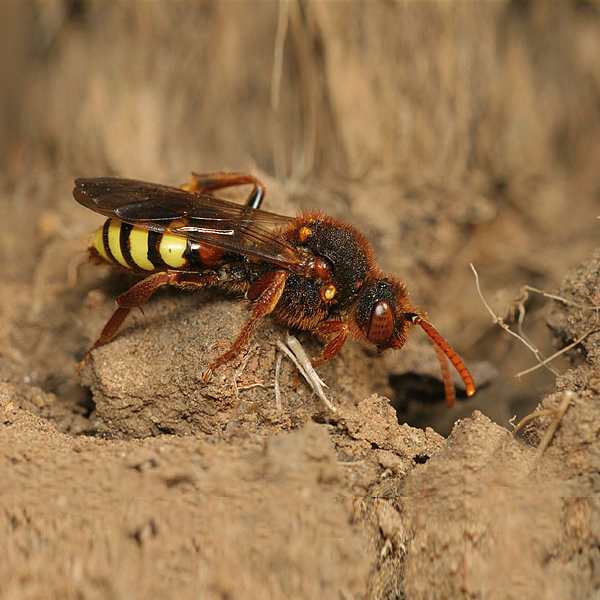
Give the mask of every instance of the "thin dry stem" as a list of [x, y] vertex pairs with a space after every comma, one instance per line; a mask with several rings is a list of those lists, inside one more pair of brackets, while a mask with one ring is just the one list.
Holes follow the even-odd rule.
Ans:
[[312, 380], [316, 381], [319, 385], [326, 388], [328, 387], [322, 380], [316, 372], [309, 357], [300, 343], [294, 336], [288, 334], [286, 338], [286, 343], [293, 352], [300, 362], [301, 361], [307, 373], [308, 373]]
[[597, 330], [597, 321], [593, 326], [588, 329], [585, 333], [580, 336], [570, 344], [566, 346], [549, 357], [545, 359], [540, 363], [529, 368], [516, 374], [515, 377], [521, 378], [520, 377], [536, 370], [542, 366], [558, 357], [560, 355], [568, 351], [573, 348], [579, 344], [589, 335]]
[[544, 359], [539, 350], [532, 344], [528, 342], [525, 338], [511, 330], [509, 326], [505, 323], [502, 318], [496, 315], [483, 296], [480, 286], [478, 273], [473, 264], [470, 262], [470, 266], [474, 274], [476, 282], [477, 291], [484, 305], [492, 317], [493, 323], [498, 325], [508, 333], [519, 340], [522, 343], [533, 353], [541, 364], [556, 376], [561, 375], [557, 370], [548, 365], [543, 363]]
[[525, 301], [528, 296], [527, 292], [529, 291], [540, 294], [547, 298], [560, 302], [566, 305], [585, 310], [593, 310], [597, 312], [600, 311], [600, 305], [583, 305], [579, 304], [560, 296], [546, 292], [537, 288], [527, 285], [526, 285], [521, 288], [525, 295]]
[[273, 154], [274, 168], [276, 177], [279, 181], [283, 181], [286, 175], [285, 160], [285, 146], [282, 131], [283, 130], [280, 113], [280, 99], [283, 64], [284, 49], [288, 31], [289, 13], [289, 2], [286, 0], [280, 0], [279, 5], [279, 11], [273, 58], [273, 65], [271, 81], [271, 106], [275, 119], [275, 130], [273, 138]]
[[530, 413], [524, 416], [514, 428], [512, 432], [512, 436], [516, 437], [517, 433], [529, 422], [539, 417], [546, 416], [550, 416], [554, 415], [556, 411], [553, 409], [543, 409], [545, 410], [535, 411]]
[[556, 431], [574, 396], [574, 394], [570, 389], [564, 392], [563, 400], [555, 411], [555, 415], [553, 420], [550, 424], [538, 446], [536, 454], [537, 458], [540, 458], [550, 443]]
[[238, 390], [240, 391], [244, 391], [256, 388], [261, 388], [266, 389], [274, 386], [273, 385], [273, 384], [264, 383], [260, 382], [256, 382], [256, 383], [249, 384], [242, 386], [238, 386]]
[[[519, 335], [530, 344], [533, 346], [535, 346], [531, 339], [527, 336], [524, 330], [523, 324], [526, 313], [525, 303], [527, 299], [527, 294], [525, 293], [522, 300], [518, 301], [517, 304], [519, 314], [517, 320], [517, 330]], [[545, 360], [545, 358], [540, 351], [538, 356]], [[558, 375], [558, 372], [555, 374]]]
[[536, 461], [539, 460], [549, 445], [575, 394], [570, 390], [566, 390], [564, 394], [562, 401], [556, 409], [545, 409], [533, 412], [523, 417], [514, 429], [511, 435], [516, 436], [519, 431], [529, 422], [539, 417], [550, 416], [554, 417], [546, 431], [536, 450]]
[[277, 353], [276, 363], [275, 370], [275, 379], [274, 384], [276, 405], [279, 410], [282, 410], [281, 395], [279, 384], [280, 369], [283, 355], [281, 353]]

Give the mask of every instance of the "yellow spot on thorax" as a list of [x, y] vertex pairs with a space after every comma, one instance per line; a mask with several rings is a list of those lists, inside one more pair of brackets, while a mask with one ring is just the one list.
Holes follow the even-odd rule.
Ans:
[[332, 300], [335, 296], [336, 292], [337, 291], [335, 286], [331, 284], [330, 285], [324, 286], [321, 291], [322, 297], [323, 299], [328, 301]]
[[305, 226], [304, 226], [302, 227], [301, 227], [298, 233], [299, 241], [302, 243], [306, 241], [311, 234], [312, 236], [312, 231], [309, 227]]

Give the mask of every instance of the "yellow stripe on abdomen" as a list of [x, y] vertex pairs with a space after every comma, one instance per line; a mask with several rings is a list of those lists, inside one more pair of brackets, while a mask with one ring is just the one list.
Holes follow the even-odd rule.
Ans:
[[122, 251], [120, 242], [121, 224], [120, 222], [110, 218], [109, 222], [107, 235], [108, 241], [108, 245], [110, 252], [114, 258], [115, 261], [125, 268], [131, 268], [125, 259]]
[[186, 238], [170, 234], [164, 233], [159, 245], [159, 252], [162, 259], [167, 265], [173, 268], [181, 268], [187, 265], [187, 259], [183, 256], [187, 246], [187, 242]]
[[[140, 269], [146, 271], [154, 271], [165, 267], [176, 268], [181, 268], [188, 265], [188, 260], [185, 255], [188, 244], [187, 238], [167, 233], [151, 232], [143, 228], [124, 224], [114, 219], [108, 219], [103, 226], [95, 232], [92, 241], [92, 246], [103, 259], [129, 269]], [[178, 221], [172, 222], [177, 225]]]
[[112, 262], [106, 251], [104, 246], [103, 233], [103, 227], [99, 227], [95, 232], [92, 241], [92, 246], [98, 253], [101, 257], [107, 261]]
[[149, 271], [152, 271], [156, 268], [148, 258], [148, 230], [138, 227], [133, 227], [129, 234], [129, 249], [132, 261], [141, 269]]
[[[166, 265], [173, 268], [181, 268], [187, 266], [188, 262], [185, 256], [186, 249], [188, 243], [187, 238], [169, 233], [163, 233], [158, 248], [160, 256]], [[169, 228], [173, 229], [186, 224], [183, 220], [175, 220], [169, 223]]]

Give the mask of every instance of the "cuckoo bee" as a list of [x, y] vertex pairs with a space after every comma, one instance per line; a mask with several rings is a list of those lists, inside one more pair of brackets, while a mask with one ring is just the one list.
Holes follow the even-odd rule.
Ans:
[[[83, 361], [88, 361], [92, 351], [113, 339], [131, 309], [142, 305], [162, 286], [172, 286], [186, 290], [215, 286], [230, 293], [243, 294], [252, 304], [249, 318], [227, 351], [213, 359], [203, 377], [208, 381], [215, 369], [236, 355], [249, 340], [258, 320], [269, 314], [286, 327], [310, 331], [326, 342], [322, 354], [312, 362], [315, 367], [333, 358], [340, 350], [348, 337], [374, 345], [379, 351], [402, 348], [411, 325], [419, 325], [430, 338], [441, 364], [447, 405], [452, 407], [455, 397], [448, 361], [455, 367], [464, 382], [468, 397], [475, 393], [474, 381], [464, 363], [441, 335], [410, 302], [404, 283], [398, 278], [384, 274], [376, 266], [372, 247], [363, 235], [350, 225], [317, 212], [305, 212], [291, 218], [260, 210], [266, 187], [253, 175], [234, 173], [201, 174], [192, 174], [189, 184], [179, 188], [126, 179], [112, 178], [76, 179], [73, 195], [80, 204], [107, 217], [107, 221], [94, 235], [90, 249], [91, 258], [132, 271], [144, 278], [116, 299], [117, 308]], [[214, 196], [217, 190], [242, 185], [253, 185], [245, 204], [239, 204]]]

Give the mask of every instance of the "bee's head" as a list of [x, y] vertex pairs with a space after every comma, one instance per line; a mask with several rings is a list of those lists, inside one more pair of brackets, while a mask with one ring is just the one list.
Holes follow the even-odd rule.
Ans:
[[410, 316], [416, 314], [410, 305], [405, 287], [400, 281], [389, 278], [379, 278], [365, 283], [360, 292], [356, 315], [357, 324], [363, 335], [380, 350], [384, 350], [388, 348], [400, 348], [405, 344], [407, 330], [412, 322]]
[[458, 355], [441, 335], [424, 317], [419, 311], [411, 307], [405, 287], [399, 280], [388, 278], [379, 278], [365, 284], [361, 289], [356, 312], [356, 322], [362, 334], [381, 351], [389, 348], [400, 349], [405, 344], [407, 330], [412, 324], [419, 325], [431, 340], [440, 361], [446, 395], [446, 402], [449, 407], [454, 403], [455, 393], [447, 362], [448, 359], [459, 373], [465, 385], [467, 396], [472, 396], [475, 392], [474, 382], [468, 370]]

